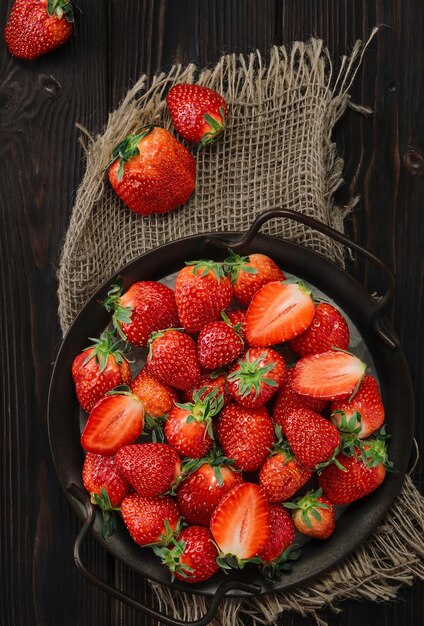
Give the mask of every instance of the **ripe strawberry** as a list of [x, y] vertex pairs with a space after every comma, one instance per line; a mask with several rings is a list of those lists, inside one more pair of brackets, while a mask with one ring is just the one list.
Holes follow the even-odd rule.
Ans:
[[99, 339], [92, 339], [93, 345], [87, 348], [75, 357], [72, 366], [72, 374], [75, 384], [77, 398], [83, 410], [89, 413], [97, 402], [109, 391], [122, 384], [127, 385], [131, 382], [130, 368], [124, 356], [124, 352], [121, 348], [122, 342], [117, 340], [110, 332], [106, 331]]
[[113, 313], [113, 324], [122, 338], [137, 346], [146, 346], [150, 334], [164, 328], [179, 326], [179, 322], [174, 293], [169, 287], [158, 282], [150, 281], [135, 282], [123, 295], [121, 285], [112, 286], [103, 304], [108, 311]]
[[303, 408], [298, 408], [293, 410], [290, 414], [284, 421], [283, 432], [286, 437], [293, 452], [299, 461], [305, 466], [309, 468], [313, 468], [318, 465], [328, 462], [333, 456], [341, 443], [341, 438], [338, 429], [330, 422], [317, 413]]
[[339, 427], [343, 420], [343, 414], [346, 421], [353, 416], [356, 411], [357, 419], [354, 425], [354, 429], [359, 428], [357, 435], [360, 439], [364, 439], [380, 428], [383, 424], [385, 417], [385, 412], [381, 397], [377, 380], [372, 375], [365, 375], [362, 380], [353, 398], [349, 400], [340, 400], [336, 401], [331, 404], [331, 421]]
[[245, 337], [246, 329], [246, 310], [238, 309], [232, 309], [230, 310], [226, 310], [225, 312], [230, 321], [232, 325], [237, 327], [237, 331], [245, 343], [247, 338]]
[[137, 396], [128, 392], [121, 391], [119, 392], [110, 392], [95, 405], [91, 412], [81, 437], [81, 444], [85, 451], [105, 455], [114, 455], [123, 446], [133, 443], [142, 433], [144, 420], [144, 409], [143, 405]]
[[314, 316], [315, 309], [310, 290], [300, 283], [289, 281], [278, 282], [274, 281], [268, 283], [256, 292], [248, 308], [246, 319], [246, 337], [249, 344], [253, 346], [270, 346], [293, 338], [307, 329], [310, 325]]
[[218, 371], [208, 374], [204, 374], [197, 384], [195, 388], [185, 391], [183, 397], [185, 402], [192, 402], [196, 391], [200, 393], [200, 397], [202, 400], [212, 391], [216, 390], [218, 395], [223, 395], [223, 407], [228, 405], [232, 400], [232, 398], [228, 391], [227, 378], [226, 373]]
[[144, 497], [153, 497], [161, 495], [168, 491], [173, 486], [181, 471], [181, 461], [176, 451], [171, 446], [161, 443], [147, 443], [123, 446], [116, 455], [116, 462], [120, 471], [138, 494]]
[[229, 306], [234, 292], [230, 281], [225, 275], [221, 264], [206, 260], [189, 263], [177, 274], [175, 286], [175, 296], [179, 318], [186, 331], [190, 333], [198, 333], [207, 323], [219, 319], [222, 310]]
[[243, 567], [246, 560], [255, 559], [264, 548], [270, 537], [270, 508], [261, 489], [258, 485], [250, 483], [241, 483], [229, 491], [221, 500], [212, 515], [210, 527], [214, 539], [222, 554], [217, 563], [225, 569], [231, 567]]
[[273, 419], [276, 424], [283, 426], [285, 420], [290, 414], [293, 409], [298, 408], [306, 408], [320, 414], [326, 408], [327, 402], [318, 398], [314, 398], [300, 395], [295, 392], [292, 387], [292, 381], [294, 372], [294, 368], [290, 368], [286, 372], [283, 382], [275, 397], [273, 408]]
[[322, 488], [315, 491], [311, 491], [299, 498], [293, 503], [289, 502], [284, 503], [284, 506], [292, 510], [292, 516], [294, 525], [299, 532], [308, 536], [324, 540], [333, 534], [335, 527], [335, 510], [333, 504], [326, 498], [322, 494]]
[[233, 459], [236, 468], [245, 471], [255, 471], [260, 468], [268, 454], [274, 440], [274, 430], [272, 421], [265, 407], [254, 409], [248, 409], [233, 403], [223, 409], [218, 419], [217, 433], [226, 457]]
[[117, 194], [131, 211], [145, 216], [153, 214], [162, 214], [170, 211], [186, 203], [194, 190], [195, 186], [196, 162], [186, 147], [181, 144], [164, 128], [148, 126], [143, 128], [137, 133], [129, 135], [116, 147], [112, 154], [108, 170], [109, 181]]
[[263, 562], [268, 563], [276, 560], [293, 544], [295, 536], [294, 524], [290, 515], [281, 505], [274, 504], [270, 506], [270, 535], [268, 540], [261, 552], [260, 556]]
[[316, 306], [314, 318], [309, 328], [289, 342], [290, 348], [300, 357], [310, 354], [320, 353], [335, 348], [347, 350], [350, 338], [349, 328], [345, 319], [338, 309], [331, 305], [326, 303], [320, 303]]
[[344, 472], [334, 463], [324, 468], [319, 478], [319, 485], [328, 499], [335, 504], [348, 504], [373, 492], [384, 480], [386, 473], [386, 468], [391, 466], [387, 459], [386, 445], [383, 439], [365, 440], [362, 450], [356, 447], [354, 456], [348, 456], [343, 453], [338, 454], [337, 461], [344, 468]]
[[143, 404], [146, 412], [146, 417], [159, 418], [167, 415], [173, 407], [178, 398], [177, 392], [171, 387], [161, 382], [149, 372], [148, 368], [144, 367], [134, 379], [131, 385], [132, 392], [139, 397]]
[[70, 0], [15, 0], [8, 19], [5, 30], [5, 41], [11, 54], [22, 59], [32, 60], [61, 46], [68, 41], [71, 36], [73, 28], [73, 12]]
[[213, 441], [212, 418], [219, 413], [223, 405], [223, 397], [215, 391], [210, 392], [202, 401], [200, 392], [195, 392], [193, 402], [185, 404], [176, 404], [169, 414], [165, 424], [165, 434], [168, 441], [178, 452], [182, 457], [197, 458], [202, 458], [208, 451]]
[[367, 366], [355, 356], [347, 352], [330, 350], [322, 353], [302, 357], [295, 366], [292, 382], [292, 386], [295, 392], [307, 396], [329, 400], [347, 398], [352, 394], [362, 378]]
[[264, 461], [259, 473], [259, 482], [269, 503], [274, 503], [281, 502], [290, 498], [312, 477], [313, 470], [302, 465], [294, 456], [287, 443], [280, 439], [275, 445], [271, 456]]
[[286, 368], [284, 358], [277, 352], [270, 348], [250, 348], [232, 367], [227, 378], [229, 385], [229, 391], [238, 404], [247, 408], [257, 408], [266, 404], [282, 384], [285, 376]]
[[145, 545], [169, 540], [170, 535], [170, 531], [176, 531], [178, 527], [179, 517], [178, 507], [175, 501], [172, 497], [168, 496], [149, 498], [133, 493], [125, 497], [121, 504], [121, 513], [125, 524], [133, 540], [140, 545]]
[[219, 567], [216, 561], [218, 556], [218, 552], [213, 542], [212, 534], [209, 529], [201, 526], [191, 526], [184, 529], [168, 547], [162, 547], [156, 546], [152, 548], [155, 554], [161, 558], [163, 564], [168, 567], [172, 575], [172, 580], [176, 578], [185, 582], [194, 583], [209, 579], [214, 574], [218, 571]]
[[257, 291], [269, 282], [285, 280], [285, 276], [281, 270], [271, 258], [263, 254], [256, 253], [245, 257], [234, 254], [225, 261], [227, 267], [227, 271], [230, 275], [233, 285], [235, 298], [243, 305], [248, 306]]
[[149, 353], [147, 359], [149, 370], [153, 375], [163, 383], [178, 389], [187, 390], [192, 388], [199, 382], [201, 375], [200, 366], [198, 362], [196, 346], [195, 341], [188, 335], [173, 329], [169, 329], [158, 332], [152, 334], [149, 340]]
[[204, 326], [199, 335], [197, 342], [198, 357], [201, 366], [207, 369], [214, 369], [222, 367], [230, 363], [241, 354], [244, 346], [244, 342], [224, 312], [222, 311], [223, 320], [210, 322]]
[[243, 482], [241, 475], [233, 470], [226, 464], [222, 456], [218, 458], [204, 463], [184, 480], [179, 487], [177, 493], [177, 500], [180, 511], [185, 520], [189, 524], [194, 524], [204, 526], [209, 526], [212, 513], [215, 508], [223, 496], [236, 485]]
[[228, 110], [227, 104], [223, 97], [214, 90], [201, 86], [183, 83], [172, 87], [167, 94], [166, 99], [172, 122], [176, 130], [183, 138], [192, 143], [204, 146], [216, 140], [219, 135], [224, 131], [226, 124], [226, 118]]

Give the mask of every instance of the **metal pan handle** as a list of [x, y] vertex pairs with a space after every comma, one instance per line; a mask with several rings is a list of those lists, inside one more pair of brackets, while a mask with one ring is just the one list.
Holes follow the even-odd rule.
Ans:
[[215, 615], [219, 605], [224, 596], [231, 590], [240, 590], [252, 594], [257, 594], [262, 589], [258, 585], [242, 581], [236, 581], [232, 580], [222, 583], [217, 589], [204, 616], [197, 620], [188, 622], [177, 619], [173, 619], [145, 605], [117, 589], [98, 577], [86, 567], [82, 560], [82, 547], [84, 540], [91, 529], [95, 520], [97, 512], [96, 506], [92, 504], [86, 492], [81, 489], [76, 484], [72, 483], [67, 489], [80, 503], [84, 505], [86, 512], [86, 517], [82, 527], [75, 541], [73, 554], [76, 565], [79, 571], [94, 585], [112, 596], [128, 605], [141, 611], [145, 614], [163, 624], [171, 626], [206, 626], [211, 622]]
[[[252, 224], [249, 229], [238, 241], [229, 243], [222, 240], [219, 243], [237, 251], [250, 243], [263, 225], [272, 218], [287, 218], [303, 224], [333, 239], [351, 249], [359, 253], [369, 261], [380, 269], [387, 279], [388, 285], [386, 292], [375, 306], [371, 321], [373, 328], [382, 341], [391, 348], [395, 348], [399, 347], [399, 343], [393, 332], [389, 329], [383, 327], [384, 321], [382, 317], [382, 313], [388, 306], [394, 294], [395, 288], [395, 278], [392, 272], [384, 262], [367, 250], [358, 244], [350, 240], [343, 234], [313, 218], [289, 209], [273, 209], [260, 214]], [[218, 241], [214, 239], [214, 245]]]

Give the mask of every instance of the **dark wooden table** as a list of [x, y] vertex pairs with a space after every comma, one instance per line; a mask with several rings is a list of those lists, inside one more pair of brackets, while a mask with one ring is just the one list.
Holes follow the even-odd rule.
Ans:
[[[5, 626], [108, 626], [153, 625], [150, 621], [93, 589], [77, 572], [72, 561], [72, 545], [79, 526], [60, 488], [50, 456], [46, 424], [46, 402], [51, 368], [61, 339], [57, 321], [56, 270], [77, 187], [85, 170], [75, 121], [95, 132], [101, 130], [108, 116], [141, 73], [151, 74], [176, 62], [194, 62], [202, 66], [214, 63], [223, 52], [248, 52], [258, 47], [265, 55], [272, 45], [316, 35], [324, 38], [336, 60], [351, 48], [356, 38], [366, 38], [375, 24], [383, 27], [369, 48], [352, 90], [353, 100], [373, 107], [374, 116], [366, 118], [349, 111], [336, 128], [335, 137], [345, 161], [345, 185], [340, 194], [341, 203], [350, 194], [359, 194], [362, 202], [347, 225], [351, 235], [387, 262], [397, 274], [397, 294], [392, 318], [408, 358], [417, 391], [417, 440], [424, 449], [423, 414], [424, 367], [422, 358], [424, 307], [423, 277], [424, 133], [424, 5], [422, 0], [325, 0], [79, 0], [82, 15], [77, 15], [75, 38], [67, 46], [30, 64], [13, 59], [0, 41], [0, 127], [2, 132], [0, 180], [1, 322], [2, 367], [1, 496], [1, 624]], [[325, 615], [331, 625], [346, 626], [352, 624], [419, 625], [424, 620], [422, 583], [401, 591], [398, 602], [389, 604], [345, 602], [341, 616]], [[141, 580], [113, 563], [93, 541], [89, 546], [91, 561], [129, 591], [148, 600], [149, 594]], [[371, 288], [379, 288], [378, 277], [367, 274], [361, 264], [355, 264], [352, 271]], [[3, 30], [12, 0], [0, 4], [0, 23]], [[311, 623], [302, 617], [286, 615], [285, 626]], [[422, 460], [415, 473], [416, 482], [422, 486]]]

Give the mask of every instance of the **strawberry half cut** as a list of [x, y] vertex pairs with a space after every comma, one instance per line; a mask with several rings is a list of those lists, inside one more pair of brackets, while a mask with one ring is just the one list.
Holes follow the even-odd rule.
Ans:
[[114, 391], [106, 395], [95, 405], [90, 414], [81, 438], [81, 445], [86, 451], [107, 456], [115, 454], [122, 446], [133, 443], [142, 433], [144, 420], [144, 406], [137, 396], [127, 391]]
[[224, 496], [214, 511], [212, 515], [210, 528], [215, 541], [222, 553], [218, 561], [220, 566], [225, 569], [243, 567], [247, 560], [255, 559], [262, 550], [269, 539], [270, 531], [270, 509], [261, 488], [257, 484], [243, 483], [235, 487]]
[[315, 312], [315, 306], [311, 296], [311, 292], [302, 283], [290, 281], [275, 281], [267, 284], [254, 295], [247, 312], [246, 321], [246, 337], [249, 344], [258, 347], [264, 347], [290, 340], [307, 329], [312, 322]]
[[347, 398], [353, 394], [363, 377], [367, 366], [355, 356], [347, 352], [335, 350], [331, 350], [322, 353], [306, 356], [300, 359], [294, 369], [292, 384], [293, 390], [302, 395], [329, 400], [333, 400], [341, 398]]

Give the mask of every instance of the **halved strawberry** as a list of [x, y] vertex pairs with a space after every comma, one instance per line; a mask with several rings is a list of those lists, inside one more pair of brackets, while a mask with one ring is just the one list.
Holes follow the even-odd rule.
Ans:
[[258, 556], [265, 546], [269, 538], [270, 532], [270, 509], [261, 488], [257, 484], [243, 483], [235, 487], [224, 496], [214, 511], [212, 515], [210, 528], [215, 541], [220, 549], [222, 555], [219, 560], [220, 566], [225, 568], [232, 567], [242, 567], [246, 561]]
[[142, 433], [144, 420], [144, 406], [137, 396], [129, 392], [120, 391], [118, 392], [111, 392], [102, 398], [94, 407], [91, 412], [81, 437], [82, 447], [88, 452], [105, 455], [113, 455], [123, 446], [133, 443]]
[[331, 350], [317, 354], [309, 355], [300, 359], [296, 365], [294, 371], [292, 385], [295, 392], [304, 395], [329, 400], [348, 398], [354, 391], [363, 377], [367, 366], [355, 356], [347, 352], [335, 350]]
[[290, 340], [307, 329], [310, 325], [313, 319], [315, 311], [315, 306], [311, 296], [311, 291], [302, 283], [290, 281], [275, 281], [267, 284], [254, 295], [247, 312], [246, 321], [246, 338], [249, 344], [253, 346], [264, 347]]

